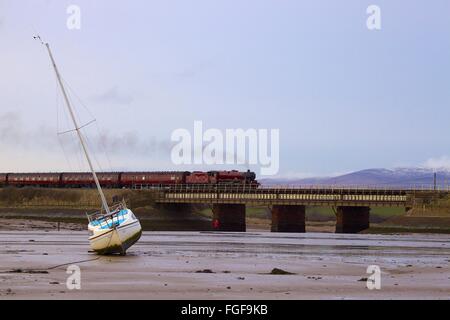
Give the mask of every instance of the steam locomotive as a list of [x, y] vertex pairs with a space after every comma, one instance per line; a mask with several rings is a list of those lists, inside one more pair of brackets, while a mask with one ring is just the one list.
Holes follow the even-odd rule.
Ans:
[[[192, 172], [185, 171], [177, 172], [101, 172], [97, 173], [98, 180], [103, 188], [132, 188], [142, 186], [150, 186], [159, 187], [181, 185], [247, 185], [253, 187], [260, 186], [256, 179], [256, 174], [250, 171], [242, 172], [234, 170], [232, 171], [216, 171], [202, 172], [198, 171]], [[32, 187], [65, 188], [91, 188], [95, 187], [95, 183], [91, 173], [83, 172], [69, 172], [65, 173], [0, 173], [0, 187]]]

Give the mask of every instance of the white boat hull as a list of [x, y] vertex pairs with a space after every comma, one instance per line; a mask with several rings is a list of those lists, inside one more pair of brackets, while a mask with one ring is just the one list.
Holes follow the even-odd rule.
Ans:
[[89, 239], [92, 250], [99, 254], [125, 254], [128, 248], [138, 241], [141, 235], [142, 231], [141, 225], [131, 212], [131, 211], [127, 209], [128, 212], [127, 217], [122, 223], [111, 228], [101, 228], [101, 226], [97, 226], [89, 225], [89, 229], [93, 235]]

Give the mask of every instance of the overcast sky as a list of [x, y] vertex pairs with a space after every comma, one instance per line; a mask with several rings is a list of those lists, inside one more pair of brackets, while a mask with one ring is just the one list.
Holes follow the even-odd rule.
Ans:
[[[280, 129], [280, 175], [302, 176], [335, 174], [367, 168], [429, 165], [450, 167], [450, 4], [449, 0], [385, 1], [350, 0], [346, 1], [322, 0], [300, 1], [168, 0], [162, 1], [0, 0], [0, 171], [78, 170], [86, 167], [71, 134], [58, 137], [55, 133], [69, 128], [48, 56], [44, 48], [31, 38], [37, 32], [50, 43], [64, 78], [89, 111], [71, 94], [83, 124], [95, 116], [97, 122], [85, 129], [101, 169], [124, 169], [171, 170], [178, 169], [170, 159], [170, 134], [179, 127], [193, 131], [194, 120], [202, 120], [205, 128]], [[381, 30], [371, 31], [366, 27], [367, 7], [376, 3], [381, 9]], [[81, 10], [81, 30], [67, 29], [67, 6], [77, 4]], [[190, 169], [211, 169], [220, 167], [194, 166]]]

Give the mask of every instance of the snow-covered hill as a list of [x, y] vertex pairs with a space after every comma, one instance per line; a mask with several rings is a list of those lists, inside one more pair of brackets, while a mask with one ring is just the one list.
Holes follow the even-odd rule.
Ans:
[[437, 181], [437, 185], [442, 187], [447, 186], [450, 182], [450, 170], [445, 168], [439, 169], [434, 169], [419, 167], [417, 168], [376, 169], [367, 169], [333, 177], [309, 178], [302, 179], [268, 178], [258, 180], [264, 185], [336, 185], [349, 186], [353, 185], [364, 186], [387, 186], [410, 187], [414, 185], [418, 187], [423, 186], [432, 186], [434, 182], [434, 174], [436, 171]]

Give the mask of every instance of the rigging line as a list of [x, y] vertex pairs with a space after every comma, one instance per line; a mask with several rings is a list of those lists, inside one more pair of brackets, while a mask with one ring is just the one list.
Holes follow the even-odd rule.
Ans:
[[70, 171], [73, 171], [73, 168], [70, 161], [66, 151], [65, 150], [64, 146], [62, 142], [58, 136], [58, 141], [60, 146], [62, 150], [67, 163], [68, 163]]
[[97, 166], [98, 170], [96, 171], [102, 171], [101, 167], [97, 159], [96, 155], [94, 151], [95, 150], [95, 146], [91, 141], [88, 135], [84, 135], [84, 137], [86, 141], [87, 148], [92, 156], [94, 161]]
[[[67, 152], [65, 147], [64, 149], [64, 142], [58, 134], [58, 141], [60, 145], [66, 159], [69, 165], [70, 170], [74, 172], [75, 167], [77, 167], [77, 159], [78, 161], [78, 167], [80, 167], [79, 164], [80, 163], [79, 159], [75, 157], [74, 164], [72, 164], [72, 160], [71, 162]], [[62, 119], [65, 120], [65, 126], [67, 127], [69, 126], [69, 122], [68, 115], [65, 109], [63, 107], [63, 113], [62, 111], [63, 116]], [[66, 140], [72, 145], [76, 146], [75, 147], [75, 152], [77, 152], [76, 145], [75, 145], [76, 143], [72, 136]], [[59, 128], [58, 126], [58, 130], [59, 132]], [[70, 144], [69, 146], [70, 149]], [[78, 152], [77, 155], [78, 157]]]
[[[74, 161], [74, 167], [70, 169], [75, 169], [75, 167], [81, 168], [81, 164], [79, 151], [78, 140], [74, 133], [73, 135], [68, 136], [67, 139], [69, 150], [72, 150], [73, 153], [75, 153], [75, 157], [68, 157], [71, 158], [76, 158], [72, 161]], [[62, 109], [66, 112], [64, 113], [66, 122], [66, 126], [69, 126], [68, 121], [69, 121], [67, 113], [65, 109]]]
[[[99, 161], [97, 157], [95, 151], [94, 153], [95, 148], [93, 147], [94, 145], [89, 138], [90, 137], [86, 134], [84, 134], [83, 137], [85, 138], [88, 150], [89, 148], [93, 157], [95, 162], [100, 171], [103, 171], [102, 166], [101, 166]], [[87, 125], [80, 127], [81, 128], [85, 127]], [[74, 131], [76, 130], [72, 130], [72, 132]]]
[[[77, 153], [80, 171], [85, 171], [84, 168], [85, 165], [83, 160], [83, 156], [84, 150], [83, 152], [81, 141], [79, 141], [78, 137], [76, 137], [76, 132], [75, 134], [75, 139], [76, 139], [78, 148], [77, 149], [78, 152]], [[75, 115], [76, 118], [80, 119], [79, 114], [78, 116], [77, 108], [73, 108]], [[70, 104], [73, 105], [72, 99], [70, 95], [70, 93], [67, 98], [68, 98]], [[67, 112], [66, 110], [66, 114], [67, 118], [68, 118]], [[70, 123], [70, 121], [68, 120], [67, 121]]]
[[[84, 132], [80, 132], [80, 134], [83, 134], [83, 139], [84, 138], [86, 142], [86, 146], [89, 151], [90, 149], [90, 153], [91, 153], [96, 164], [100, 171], [102, 171], [102, 168], [98, 160], [94, 151], [93, 145], [90, 140], [88, 135], [82, 133]], [[78, 143], [79, 148], [82, 152], [81, 146], [81, 143]], [[77, 130], [70, 130], [70, 132], [74, 132]], [[81, 152], [80, 152], [81, 154], [83, 153]]]
[[[56, 93], [55, 95], [56, 99], [56, 103], [57, 127], [57, 131], [59, 131], [59, 97], [58, 92], [59, 92], [57, 87], [58, 85], [56, 77], [55, 79]], [[57, 139], [62, 150], [67, 163], [68, 163], [69, 168], [72, 172], [72, 166], [64, 147], [64, 146], [59, 136], [57, 134]]]
[[59, 97], [58, 95], [57, 80], [55, 76], [55, 97], [56, 115], [56, 130], [57, 128], [56, 132], [60, 131], [59, 130]]
[[85, 137], [86, 141], [87, 139], [88, 148], [90, 147], [91, 151], [91, 152], [93, 155], [94, 159], [97, 164], [97, 165], [101, 172], [102, 171], [103, 171], [102, 167], [99, 162], [97, 157], [96, 156], [95, 152], [94, 151], [93, 152], [94, 148], [89, 146], [93, 146], [95, 145], [93, 144], [92, 144], [88, 136], [86, 134]]
[[[108, 154], [106, 147], [102, 140], [100, 138], [99, 143], [101, 150], [105, 155], [106, 159], [107, 159], [110, 171], [112, 171], [112, 168], [111, 161]], [[78, 98], [78, 96], [73, 89], [71, 89], [69, 84], [67, 84], [71, 91], [78, 100], [81, 105], [85, 108], [92, 118], [96, 119], [95, 118], [88, 108], [83, 102], [79, 96]], [[101, 132], [100, 127], [97, 121], [96, 120], [96, 125], [97, 133], [99, 137], [101, 136]], [[97, 162], [98, 164], [98, 160], [96, 160]], [[99, 167], [101, 167], [100, 164]], [[95, 158], [95, 153], [94, 156]]]
[[[60, 97], [58, 93], [59, 92], [58, 87], [57, 77], [55, 76], [56, 91], [57, 109], [57, 134], [58, 132], [60, 127], [59, 118], [59, 100], [58, 98]], [[58, 141], [60, 146], [63, 151], [64, 155], [69, 166], [70, 170], [74, 170], [71, 162], [64, 147], [64, 144], [58, 135]], [[66, 122], [66, 126], [69, 127], [69, 121], [67, 112], [63, 107], [63, 118]]]
[[84, 103], [81, 99], [76, 93], [75, 91], [66, 80], [62, 77], [61, 78], [62, 80], [69, 90], [69, 92], [73, 94], [78, 101], [85, 110], [87, 111], [91, 118], [95, 119], [94, 115], [92, 113], [89, 109]]
[[[84, 138], [86, 141], [88, 151], [90, 148], [91, 153], [93, 156], [95, 162], [100, 171], [102, 171], [102, 167], [99, 162], [94, 151], [95, 149], [92, 147], [94, 146], [90, 141], [89, 137], [87, 134], [83, 134], [83, 132], [80, 132], [81, 135], [82, 133]], [[82, 126], [78, 129], [80, 129], [87, 126], [91, 123], [96, 121], [95, 117], [93, 120], [85, 125]], [[72, 100], [69, 96], [69, 98], [71, 101], [72, 105], [74, 105], [72, 102]], [[69, 130], [73, 132], [77, 130], [77, 129], [73, 130]], [[81, 150], [81, 143], [79, 143], [80, 148]], [[74, 108], [75, 110], [76, 113], [76, 108]], [[80, 119], [79, 115], [78, 118]]]
[[[78, 96], [76, 92], [64, 78], [62, 78], [63, 81], [69, 90], [75, 97], [81, 105], [95, 121], [95, 117], [90, 110], [79, 96]], [[102, 150], [101, 150], [105, 155], [107, 159], [110, 171], [112, 171], [112, 166], [110, 158], [105, 145], [100, 138], [99, 143], [99, 144]], [[98, 135], [101, 136], [102, 132], [98, 123], [99, 122], [96, 122], [96, 126]]]
[[76, 140], [76, 153], [78, 162], [79, 170], [80, 171], [85, 171], [83, 166], [84, 166], [83, 162], [83, 158], [82, 154], [83, 152], [81, 144], [81, 142], [77, 139], [76, 134], [77, 133], [73, 133], [73, 137], [74, 135]]
[[[78, 171], [84, 171], [83, 168], [83, 163], [82, 148], [81, 144], [78, 139], [77, 134], [73, 131], [70, 140], [72, 148], [75, 154], [75, 163], [78, 168]], [[64, 112], [66, 124], [66, 127], [70, 128], [71, 126], [69, 115], [67, 109], [63, 108]]]
[[[65, 108], [61, 108], [63, 109], [62, 114], [63, 114], [62, 119], [62, 121], [65, 122], [61, 125], [65, 127], [63, 128], [68, 128], [70, 127], [67, 111]], [[58, 133], [60, 131], [59, 127], [58, 129]], [[56, 77], [55, 78], [56, 80]]]
[[85, 127], [89, 126], [91, 124], [96, 121], [95, 119], [91, 121], [80, 127], [75, 129], [69, 130], [63, 132], [59, 132], [56, 134], [61, 135], [62, 135], [67, 133], [76, 131], [84, 128]]
[[[67, 97], [69, 101], [69, 102], [72, 106], [76, 106], [75, 105], [70, 94], [70, 92], [68, 92]], [[77, 119], [80, 120], [81, 118], [78, 112], [77, 108], [73, 107], [73, 110]], [[62, 81], [63, 81], [65, 85], [63, 86], [69, 86], [67, 82], [62, 79], [61, 74], [60, 77]], [[62, 133], [67, 133], [72, 131], [76, 131], [78, 129], [76, 128], [75, 129], [69, 130]], [[70, 120], [69, 122], [68, 117], [67, 110], [65, 113], [67, 122], [70, 123]], [[90, 110], [87, 110], [90, 115], [93, 119], [94, 122], [95, 120], [95, 119], [89, 111]], [[77, 128], [79, 129], [90, 124], [92, 121], [85, 125], [79, 128]], [[69, 123], [68, 125], [68, 127], [70, 127]], [[73, 93], [73, 90], [70, 91]], [[76, 95], [75, 93], [74, 95]]]
[[[77, 119], [77, 122], [82, 122], [82, 119], [75, 104], [74, 105], [73, 100], [70, 94], [70, 91], [68, 94], [68, 99], [70, 103], [75, 114], [75, 118]], [[94, 120], [96, 119], [94, 118], [93, 118]]]
[[106, 159], [107, 159], [110, 171], [112, 172], [112, 166], [109, 155], [108, 154], [105, 144], [102, 139], [101, 136], [101, 131], [99, 126], [97, 122], [96, 123], [97, 131], [99, 135], [99, 143], [102, 149], [102, 151], [105, 155]]

